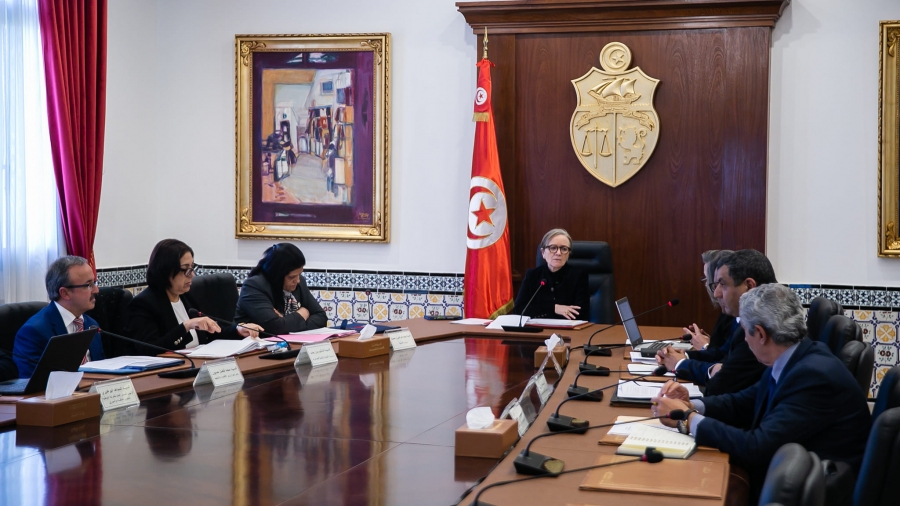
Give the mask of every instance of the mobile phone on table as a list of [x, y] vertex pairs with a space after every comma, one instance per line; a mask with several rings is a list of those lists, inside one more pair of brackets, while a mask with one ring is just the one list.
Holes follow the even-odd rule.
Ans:
[[425, 315], [424, 319], [428, 320], [443, 321], [448, 321], [461, 320], [463, 316], [455, 315]]

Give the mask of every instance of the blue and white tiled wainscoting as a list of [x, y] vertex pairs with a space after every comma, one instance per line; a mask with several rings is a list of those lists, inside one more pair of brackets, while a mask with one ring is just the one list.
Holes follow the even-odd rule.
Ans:
[[[426, 273], [326, 270], [307, 269], [303, 275], [313, 294], [326, 312], [331, 326], [337, 326], [345, 319], [352, 322], [384, 322], [435, 315], [463, 315], [463, 275], [455, 273]], [[875, 352], [875, 368], [870, 387], [870, 397], [875, 395], [886, 371], [900, 363], [900, 288], [791, 284], [791, 288], [797, 293], [806, 308], [816, 296], [823, 296], [841, 303], [845, 309], [845, 315], [858, 323], [862, 329], [865, 342], [872, 346]], [[100, 286], [122, 286], [136, 293], [146, 286], [146, 265], [97, 270]], [[247, 277], [250, 267], [202, 266], [198, 270], [198, 275], [222, 272], [232, 273], [240, 286]]]

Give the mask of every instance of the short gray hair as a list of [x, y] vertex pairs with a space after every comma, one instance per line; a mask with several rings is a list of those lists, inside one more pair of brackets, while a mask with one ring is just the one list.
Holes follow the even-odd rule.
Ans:
[[566, 237], [569, 242], [570, 247], [572, 244], [572, 239], [568, 232], [564, 229], [560, 228], [556, 228], [547, 232], [543, 237], [540, 244], [540, 247], [543, 248], [547, 245], [552, 238], [558, 235], [562, 235]]
[[775, 283], [761, 285], [750, 290], [740, 297], [740, 317], [745, 329], [753, 329], [758, 325], [763, 328], [776, 344], [783, 346], [789, 346], [798, 342], [807, 334], [807, 330], [802, 307], [798, 296], [788, 287]]
[[710, 289], [710, 285], [715, 279], [716, 267], [719, 259], [734, 252], [731, 250], [707, 250], [701, 254], [702, 262], [707, 266], [704, 274], [707, 280], [706, 283], [706, 289], [714, 307], [719, 308], [719, 304], [714, 294], [714, 290]]
[[85, 258], [78, 256], [64, 256], [54, 261], [50, 266], [45, 277], [45, 284], [50, 301], [57, 301], [60, 297], [59, 290], [70, 283], [68, 272], [71, 267], [90, 264]]

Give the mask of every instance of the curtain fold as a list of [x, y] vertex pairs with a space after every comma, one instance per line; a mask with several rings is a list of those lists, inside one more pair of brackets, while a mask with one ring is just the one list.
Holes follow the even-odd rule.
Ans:
[[0, 303], [5, 303], [47, 299], [44, 277], [50, 263], [65, 253], [59, 217], [59, 207], [48, 134], [47, 103], [37, 0], [5, 0], [0, 3]]
[[40, 21], [46, 79], [47, 103], [51, 148], [57, 187], [63, 231], [68, 252], [89, 259], [94, 268], [93, 246], [95, 238], [101, 190], [105, 118], [106, 82], [107, 0], [39, 0]]

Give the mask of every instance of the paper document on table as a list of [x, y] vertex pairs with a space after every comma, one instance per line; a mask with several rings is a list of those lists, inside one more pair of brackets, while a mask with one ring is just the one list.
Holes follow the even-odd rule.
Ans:
[[196, 348], [187, 355], [193, 358], [223, 358], [260, 349], [260, 343], [252, 338], [249, 337], [239, 341], [235, 340], [219, 339], [211, 342], [201, 347]]
[[583, 320], [548, 319], [530, 318], [527, 323], [532, 326], [543, 326], [555, 328], [573, 328], [590, 322]]
[[486, 327], [489, 329], [494, 329], [501, 330], [503, 326], [515, 326], [513, 327], [523, 326], [529, 322], [530, 318], [526, 316], [514, 315], [504, 315], [498, 317]]
[[[621, 398], [634, 399], [650, 399], [657, 396], [663, 385], [659, 383], [632, 381], [620, 381], [617, 390], [617, 396]], [[704, 397], [700, 391], [698, 386], [692, 383], [684, 383], [680, 385], [687, 389], [690, 397], [695, 398]]]
[[176, 358], [159, 357], [137, 356], [121, 356], [113, 358], [88, 362], [81, 366], [80, 370], [92, 372], [119, 371], [124, 369], [133, 370], [139, 370], [159, 368], [183, 364], [183, 360]]
[[451, 321], [450, 324], [483, 326], [487, 325], [493, 321], [489, 319], [473, 318], [466, 318], [459, 320]]
[[[651, 364], [633, 363], [627, 365], [628, 372], [634, 375], [640, 375], [649, 374], [653, 373], [658, 366], [655, 363]], [[675, 377], [675, 373], [669, 372], [664, 375], [670, 377]]]
[[693, 437], [675, 432], [667, 431], [645, 425], [637, 424], [619, 448], [616, 453], [620, 455], [643, 455], [647, 447], [654, 447], [667, 458], [674, 458], [687, 459], [696, 449], [696, 443]]
[[[678, 432], [677, 428], [673, 427], [668, 427], [662, 424], [659, 419], [646, 420], [645, 417], [627, 416], [620, 416], [615, 420], [618, 425], [614, 425], [608, 432], [609, 435], [619, 435], [626, 436], [630, 435], [634, 427], [638, 425], [645, 425], [663, 430]], [[636, 421], [634, 420], [643, 420], [641, 421]]]
[[642, 357], [641, 352], [637, 352], [631, 351], [630, 354], [630, 358], [632, 362], [646, 364], [651, 364], [656, 365], [657, 363], [655, 357]]

